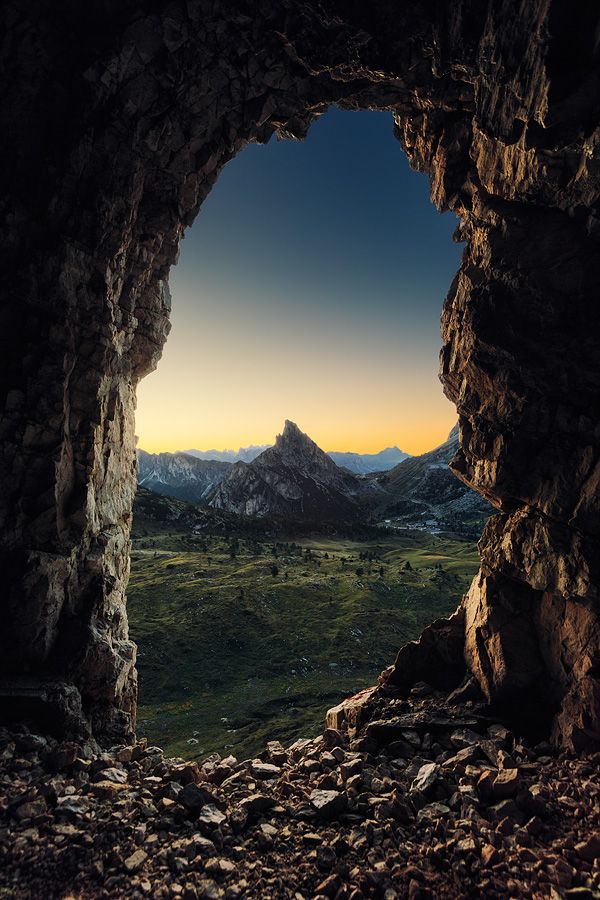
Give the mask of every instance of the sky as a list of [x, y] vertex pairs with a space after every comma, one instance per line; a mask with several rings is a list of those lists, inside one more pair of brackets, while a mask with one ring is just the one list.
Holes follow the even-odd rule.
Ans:
[[352, 112], [332, 108], [313, 124], [304, 142], [270, 140], [267, 145], [250, 145], [225, 167], [182, 243], [179, 263], [171, 270], [172, 329], [157, 371], [146, 377], [139, 387], [136, 426], [139, 446], [149, 451], [225, 448], [271, 443], [289, 418], [326, 450], [372, 452], [395, 445], [414, 455], [441, 444], [457, 419], [454, 407], [444, 396], [437, 376], [440, 345], [439, 318], [444, 296], [459, 265], [461, 247], [450, 240], [457, 221], [451, 212], [440, 216], [429, 200], [427, 177], [411, 170], [394, 134], [391, 113], [370, 111]]

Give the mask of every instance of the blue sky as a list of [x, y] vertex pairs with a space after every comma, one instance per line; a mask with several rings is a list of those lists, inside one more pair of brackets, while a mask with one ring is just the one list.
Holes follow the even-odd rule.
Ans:
[[178, 265], [172, 270], [173, 330], [157, 373], [148, 377], [140, 388], [137, 428], [141, 446], [154, 450], [271, 442], [286, 418], [292, 418], [326, 449], [375, 450], [392, 443], [415, 453], [443, 440], [456, 417], [437, 380], [440, 307], [460, 260], [461, 248], [450, 240], [457, 220], [451, 214], [439, 215], [428, 199], [428, 178], [411, 170], [394, 134], [391, 114], [378, 112], [344, 112], [332, 108], [313, 125], [304, 143], [272, 140], [265, 146], [251, 145], [226, 166], [184, 240]]

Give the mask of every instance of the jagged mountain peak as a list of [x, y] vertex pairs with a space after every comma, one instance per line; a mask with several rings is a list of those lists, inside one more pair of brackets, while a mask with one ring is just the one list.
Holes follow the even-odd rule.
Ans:
[[324, 451], [305, 433], [292, 420], [285, 420], [283, 431], [276, 438], [275, 444], [255, 459], [257, 466], [289, 467], [314, 474], [320, 472], [329, 477], [341, 471], [328, 454]]
[[311, 438], [299, 428], [296, 423], [286, 418], [282, 433], [276, 436], [275, 446], [280, 446], [291, 443], [298, 444], [315, 445]]
[[362, 516], [359, 499], [365, 489], [360, 481], [351, 473], [341, 468], [307, 435], [292, 420], [286, 420], [282, 433], [277, 436], [274, 446], [266, 450], [249, 464], [237, 463], [216, 490], [210, 501], [211, 506], [247, 515], [273, 515], [308, 521], [355, 521]]

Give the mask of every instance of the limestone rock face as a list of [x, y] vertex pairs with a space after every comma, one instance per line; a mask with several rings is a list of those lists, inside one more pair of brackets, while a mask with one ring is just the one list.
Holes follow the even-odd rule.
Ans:
[[598, 18], [592, 4], [568, 5], [562, 0], [511, 0], [396, 3], [215, 0], [125, 1], [51, 5], [7, 0], [0, 11], [1, 179], [0, 442], [1, 617], [0, 666], [5, 675], [54, 679], [81, 696], [82, 728], [110, 737], [132, 733], [135, 711], [135, 649], [128, 639], [125, 606], [132, 499], [135, 487], [134, 409], [136, 383], [157, 364], [169, 327], [168, 273], [185, 227], [191, 223], [224, 164], [250, 141], [266, 141], [272, 134], [299, 139], [328, 104], [393, 111], [397, 135], [412, 165], [430, 175], [432, 200], [459, 215], [458, 239], [467, 242], [463, 260], [443, 308], [441, 380], [459, 412], [461, 448], [453, 460], [454, 471], [500, 510], [481, 540], [482, 569], [463, 602], [466, 662], [491, 701], [541, 698], [555, 741], [568, 746], [597, 744], [600, 727], [598, 708], [597, 540], [600, 527], [600, 355], [599, 351], [600, 217]]

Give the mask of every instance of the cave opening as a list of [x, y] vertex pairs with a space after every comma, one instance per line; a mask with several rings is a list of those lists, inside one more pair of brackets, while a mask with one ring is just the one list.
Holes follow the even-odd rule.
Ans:
[[[372, 684], [405, 640], [414, 639], [433, 619], [451, 612], [479, 566], [475, 543], [491, 508], [452, 475], [446, 465], [457, 449], [455, 409], [443, 395], [438, 376], [440, 305], [460, 261], [461, 247], [452, 241], [456, 218], [439, 216], [429, 200], [426, 178], [410, 169], [394, 132], [391, 112], [331, 109], [314, 121], [304, 142], [276, 141], [246, 148], [224, 169], [183, 242], [179, 261], [169, 275], [172, 329], [158, 371], [140, 383], [136, 419], [139, 495], [134, 507], [132, 565], [128, 591], [130, 633], [138, 648], [138, 733], [181, 756], [219, 751], [244, 757], [258, 751], [269, 736], [288, 742], [320, 729], [328, 707]], [[257, 483], [247, 483], [233, 500], [224, 487], [236, 460], [248, 465], [270, 445], [286, 419], [292, 419], [351, 476], [341, 490], [364, 490], [358, 513], [302, 497], [303, 510], [282, 503], [285, 490], [303, 490], [299, 481], [286, 482], [279, 465], [298, 467], [291, 477], [299, 480], [310, 458], [264, 462], [283, 482], [254, 514], [244, 515], [256, 501]], [[340, 473], [317, 472], [334, 492]], [[412, 459], [407, 475], [397, 464]]]
[[[43, 3], [6, 0], [0, 9], [0, 184], [2, 303], [0, 309], [0, 891], [12, 896], [286, 897], [291, 896], [596, 896], [600, 859], [597, 758], [600, 747], [600, 306], [600, 87], [598, 11], [586, 0], [459, 0], [369, 4], [355, 0], [151, 0]], [[183, 237], [227, 162], [242, 165], [246, 146], [278, 136], [303, 138], [331, 106], [393, 112], [398, 140], [412, 168], [428, 176], [433, 205], [456, 214], [463, 253], [443, 304], [440, 379], [459, 417], [452, 471], [495, 508], [478, 542], [477, 571], [454, 611], [425, 625], [418, 641], [389, 633], [399, 652], [372, 686], [330, 708], [323, 731], [310, 743], [286, 748], [272, 741], [253, 759], [198, 762], [171, 758], [136, 737], [137, 667], [126, 605], [136, 481], [135, 405], [137, 384], [157, 366], [168, 333], [171, 301], [167, 282]], [[392, 579], [446, 578], [435, 565], [381, 558], [327, 547], [270, 537], [211, 536], [191, 572], [178, 560], [184, 535], [169, 533], [165, 557], [141, 546], [135, 521], [133, 555], [147, 549], [175, 588], [208, 581], [205, 570], [239, 563], [264, 578], [264, 596], [229, 596], [242, 628], [281, 601], [287, 579], [315, 583], [326, 577], [374, 583], [361, 636], [347, 620], [337, 634], [322, 629], [326, 681], [343, 661], [344, 637], [367, 639], [382, 617]], [[163, 649], [158, 667], [177, 663], [190, 622], [201, 612], [194, 603], [178, 608], [182, 639]], [[282, 652], [284, 674], [292, 656], [311, 673], [303, 637]], [[206, 698], [222, 674], [215, 651]], [[321, 622], [329, 622], [329, 597], [311, 589], [323, 607]], [[291, 423], [283, 429], [294, 444], [302, 439]]]

